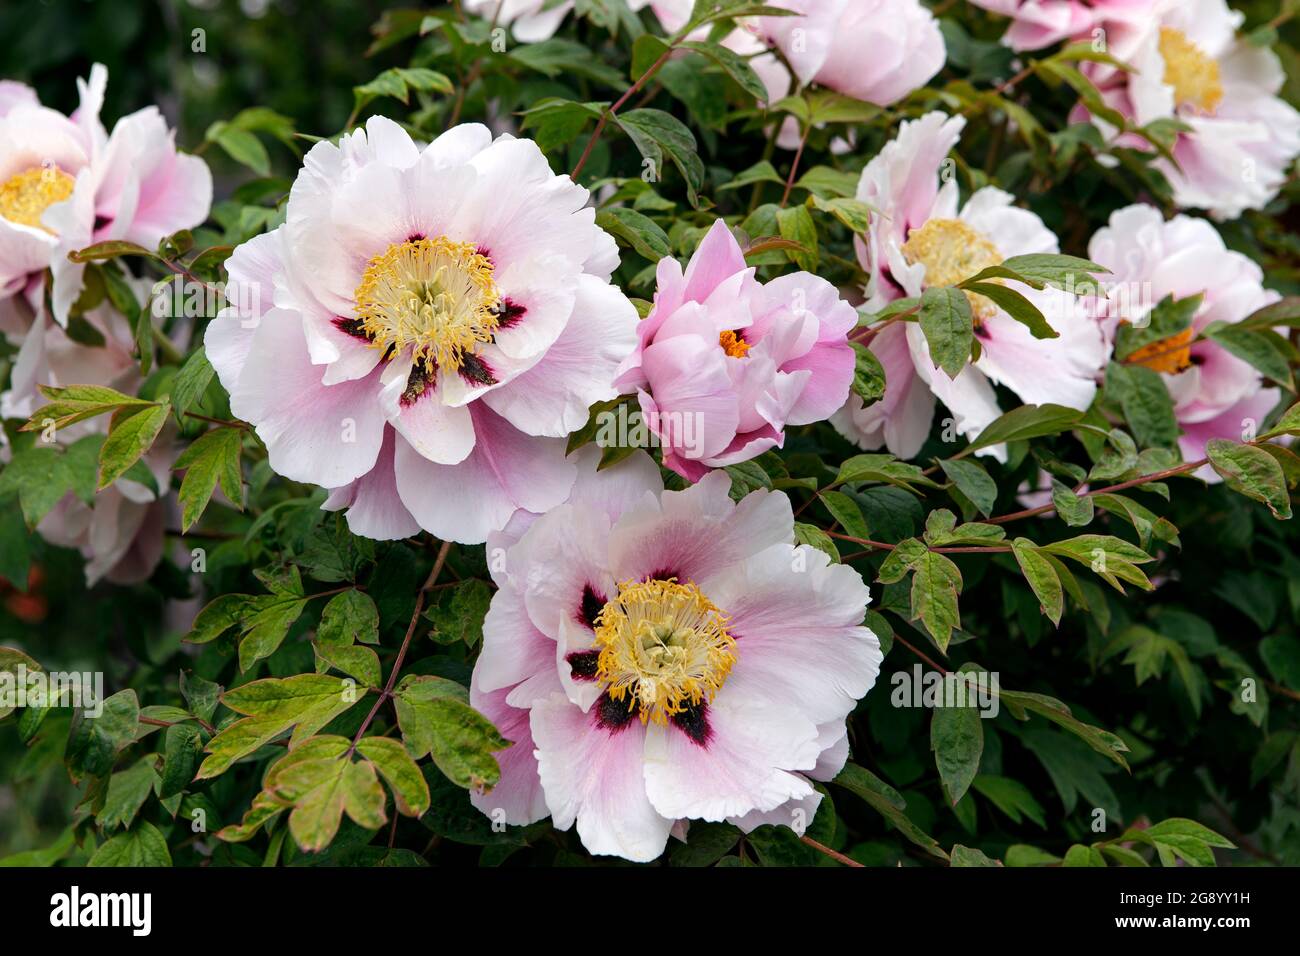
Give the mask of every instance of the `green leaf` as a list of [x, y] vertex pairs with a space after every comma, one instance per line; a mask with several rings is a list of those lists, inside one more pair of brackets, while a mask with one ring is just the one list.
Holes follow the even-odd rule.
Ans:
[[941, 706], [935, 708], [931, 723], [931, 748], [949, 804], [954, 806], [965, 794], [977, 773], [984, 746], [983, 725], [979, 710], [972, 706]]
[[844, 530], [844, 532], [854, 537], [866, 539], [870, 538], [870, 530], [858, 504], [846, 494], [834, 490], [822, 492], [820, 498], [827, 509]]
[[241, 671], [246, 672], [258, 661], [268, 657], [276, 651], [287, 635], [288, 631], [300, 616], [308, 599], [295, 594], [276, 594], [252, 596], [248, 601], [246, 609], [252, 612], [241, 621], [242, 635], [239, 646], [239, 664]]
[[1050, 285], [1080, 294], [1095, 291], [1097, 284], [1093, 276], [1099, 274], [1108, 274], [1110, 270], [1099, 264], [1086, 259], [1062, 254], [1027, 254], [1012, 257], [1003, 261], [1001, 267], [1015, 273], [1015, 277], [1031, 286]]
[[1041, 828], [1046, 827], [1044, 810], [1027, 787], [1015, 779], [995, 775], [978, 774], [972, 782], [972, 789], [989, 801], [1017, 825], [1027, 818]]
[[907, 839], [927, 852], [941, 859], [948, 859], [948, 855], [931, 836], [925, 833], [908, 818], [905, 812], [906, 802], [896, 790], [866, 769], [848, 762], [835, 778], [834, 783], [849, 790], [863, 799], [898, 829]]
[[873, 481], [892, 485], [916, 494], [915, 485], [930, 488], [938, 488], [937, 484], [924, 475], [922, 469], [915, 465], [900, 461], [889, 454], [861, 454], [848, 459], [840, 467], [835, 483], [839, 485], [856, 482]]
[[671, 254], [671, 245], [668, 237], [654, 220], [633, 209], [624, 207], [609, 207], [596, 214], [596, 225], [621, 239], [643, 256], [654, 263]]
[[951, 850], [951, 867], [1002, 867], [1001, 862], [991, 859], [978, 849], [966, 847], [956, 843]]
[[57, 429], [124, 407], [141, 407], [153, 405], [148, 401], [123, 394], [105, 386], [82, 385], [64, 387], [40, 386], [41, 391], [51, 403], [38, 409], [27, 423], [22, 426], [21, 431], [41, 431], [51, 424]]
[[992, 282], [968, 282], [963, 282], [961, 288], [989, 299], [1011, 317], [1027, 327], [1035, 339], [1050, 339], [1059, 337], [1059, 333], [1053, 329], [1037, 307], [1022, 294], [1009, 287]]
[[206, 749], [209, 754], [199, 769], [197, 780], [208, 779], [224, 773], [232, 763], [250, 754], [292, 727], [291, 744], [297, 744], [316, 733], [337, 716], [352, 707], [357, 699], [356, 688], [352, 682], [325, 675], [301, 674], [283, 679], [269, 678], [248, 683], [224, 693], [222, 702], [237, 713], [245, 716], [224, 728], [208, 742]]
[[[0, 674], [7, 674], [12, 675], [9, 682], [16, 691], [21, 671], [25, 670], [28, 675], [44, 670], [40, 664], [24, 652], [15, 648], [0, 646]], [[16, 706], [5, 704], [0, 704], [0, 719], [7, 717], [16, 710]]]
[[616, 114], [614, 122], [627, 133], [644, 158], [651, 160], [657, 175], [662, 177], [663, 158], [665, 153], [683, 176], [691, 205], [699, 207], [698, 190], [703, 186], [704, 166], [699, 156], [694, 135], [680, 120], [661, 110], [644, 108]]
[[276, 802], [293, 808], [289, 817], [289, 828], [300, 848], [307, 852], [319, 852], [333, 841], [345, 810], [352, 820], [365, 829], [376, 830], [386, 822], [385, 799], [373, 765], [368, 761], [353, 761], [346, 758], [350, 742], [340, 736], [315, 737], [288, 753], [269, 768], [264, 782], [265, 790]]
[[451, 94], [454, 88], [449, 78], [439, 72], [425, 68], [389, 68], [368, 83], [353, 88], [355, 112], [359, 113], [367, 104], [379, 97], [392, 97], [408, 105], [411, 91]]
[[1144, 829], [1130, 828], [1121, 835], [1117, 842], [1139, 842], [1155, 847], [1163, 865], [1168, 866], [1177, 865], [1175, 857], [1180, 858], [1187, 864], [1193, 866], [1215, 866], [1215, 859], [1211, 848], [1236, 849], [1235, 844], [1214, 831], [1192, 820], [1183, 818], [1169, 818]]
[[1058, 628], [1064, 608], [1064, 597], [1062, 585], [1057, 573], [1050, 560], [1040, 552], [1034, 542], [1026, 538], [1017, 538], [1012, 543], [1013, 554], [1026, 580], [1038, 599], [1042, 611]]
[[430, 807], [430, 792], [421, 771], [402, 744], [394, 739], [381, 737], [366, 737], [358, 743], [358, 752], [372, 762], [392, 792], [399, 812], [410, 817], [421, 817]]
[[205, 510], [219, 482], [228, 500], [242, 510], [243, 490], [240, 463], [243, 436], [239, 428], [219, 427], [210, 430], [199, 436], [177, 459], [173, 466], [173, 470], [185, 470], [178, 495], [182, 508], [181, 532], [188, 531]]
[[946, 650], [954, 628], [960, 628], [960, 617], [958, 599], [962, 586], [961, 574], [955, 563], [945, 556], [933, 551], [927, 551], [915, 561], [911, 593], [911, 619], [922, 621], [941, 650]]
[[232, 159], [254, 171], [259, 176], [266, 177], [270, 175], [270, 157], [265, 147], [254, 133], [233, 126], [223, 121], [218, 121], [209, 128], [205, 137], [208, 141], [217, 143]]
[[459, 583], [451, 592], [449, 597], [443, 592], [438, 602], [426, 612], [426, 617], [435, 625], [435, 639], [444, 644], [463, 643], [470, 647], [476, 647], [482, 639], [483, 622], [491, 601], [491, 587], [481, 579], [469, 579]]
[[126, 829], [130, 827], [145, 801], [152, 793], [159, 779], [154, 767], [154, 757], [144, 757], [128, 769], [111, 775], [104, 803], [95, 816], [96, 823], [107, 832], [120, 827]]
[[687, 40], [682, 42], [679, 46], [699, 53], [711, 59], [721, 67], [751, 96], [761, 102], [766, 102], [768, 95], [765, 85], [747, 61], [730, 49], [717, 43]]
[[1265, 504], [1276, 519], [1285, 520], [1291, 518], [1292, 512], [1287, 484], [1282, 468], [1276, 458], [1259, 448], [1222, 439], [1212, 439], [1207, 442], [1206, 452], [1211, 465], [1224, 479], [1227, 487], [1247, 497]]
[[973, 340], [973, 319], [969, 301], [962, 291], [947, 287], [932, 287], [925, 290], [922, 296], [918, 319], [928, 344], [931, 358], [936, 367], [941, 369], [951, 378], [955, 379], [970, 359]]
[[1052, 404], [1024, 405], [1006, 413], [988, 425], [967, 448], [967, 452], [1009, 442], [1058, 434], [1068, 430], [1082, 418], [1084, 413], [1078, 410]]
[[782, 238], [798, 244], [799, 249], [790, 249], [787, 253], [791, 261], [798, 265], [800, 269], [811, 272], [815, 271], [819, 260], [817, 231], [816, 226], [806, 206], [794, 206], [781, 209], [777, 212], [778, 229]]
[[493, 754], [512, 743], [502, 737], [487, 719], [468, 706], [466, 690], [453, 682], [439, 677], [409, 675], [400, 682], [394, 694], [398, 720], [408, 750], [416, 760], [429, 753], [437, 766], [448, 779], [462, 788], [492, 788], [500, 778], [500, 768]]
[[769, 161], [762, 160], [747, 169], [737, 173], [727, 182], [717, 187], [719, 192], [738, 189], [764, 182], [780, 184], [784, 184], [784, 180]]
[[353, 678], [366, 688], [378, 688], [382, 682], [381, 668], [376, 652], [368, 647], [351, 645], [345, 646], [322, 644], [318, 642], [313, 646], [317, 657], [317, 671], [322, 672], [332, 667]]
[[78, 711], [73, 720], [66, 748], [67, 765], [74, 778], [85, 776], [104, 776], [111, 772], [119, 752], [136, 740], [139, 724], [139, 705], [135, 690], [127, 689], [110, 696], [102, 702], [102, 712], [96, 717], [89, 717], [82, 711]]
[[373, 600], [363, 592], [351, 588], [332, 597], [322, 610], [321, 619], [317, 631], [318, 642], [324, 645], [349, 646], [355, 643], [378, 644], [379, 614]]
[[1177, 441], [1179, 430], [1172, 399], [1161, 375], [1152, 369], [1138, 365], [1123, 365], [1112, 361], [1106, 371], [1106, 397], [1118, 402], [1130, 429], [1140, 445], [1147, 447], [1155, 446], [1172, 447]]
[[1295, 388], [1287, 350], [1287, 342], [1270, 329], [1249, 329], [1237, 324], [1213, 322], [1202, 331], [1202, 337], [1211, 340], [1258, 370], [1267, 378], [1294, 392]]
[[[15, 508], [11, 501], [0, 501], [0, 578], [19, 592], [26, 591], [29, 579], [30, 563], [29, 533], [25, 522], [22, 507]], [[0, 717], [4, 716], [6, 709], [0, 706]], [[4, 479], [0, 473], [0, 483]]]
[[182, 421], [185, 413], [194, 407], [202, 398], [215, 375], [215, 371], [207, 357], [205, 348], [201, 347], [188, 357], [181, 367], [171, 385], [170, 396], [174, 413], [178, 421]]
[[808, 204], [817, 209], [831, 214], [848, 229], [856, 234], [866, 234], [870, 227], [872, 208], [866, 203], [857, 199], [836, 197], [825, 199], [814, 193], [809, 197]]
[[1127, 769], [1128, 765], [1123, 756], [1129, 749], [1122, 739], [1114, 734], [1083, 722], [1074, 717], [1069, 707], [1059, 700], [1046, 695], [1000, 689], [998, 698], [1017, 720], [1026, 720], [1029, 712], [1036, 713], [1072, 733], [1099, 754]]
[[152, 445], [170, 413], [170, 403], [164, 402], [137, 409], [128, 409], [114, 414], [109, 433], [101, 448], [98, 487], [103, 490], [130, 468]]
[[1060, 481], [1053, 479], [1052, 484], [1051, 498], [1057, 514], [1066, 525], [1073, 527], [1085, 526], [1092, 522], [1094, 514], [1094, 503], [1091, 497], [1077, 495], [1074, 491]]
[[166, 841], [161, 832], [149, 822], [141, 821], [134, 829], [111, 838], [97, 849], [86, 865], [90, 867], [170, 867], [172, 862]]
[[182, 793], [193, 780], [200, 762], [203, 746], [201, 734], [198, 727], [191, 723], [175, 723], [166, 729], [164, 748], [164, 761], [158, 796], [164, 800]]
[[974, 461], [959, 459], [940, 460], [939, 464], [945, 475], [968, 500], [985, 516], [990, 516], [996, 500], [998, 490], [995, 482], [982, 465]]
[[838, 563], [840, 559], [839, 553], [833, 539], [821, 529], [813, 525], [795, 521], [794, 532], [796, 543], [808, 545], [828, 555], [833, 563]]
[[858, 342], [851, 343], [855, 353], [855, 368], [851, 391], [860, 398], [865, 406], [870, 405], [884, 397], [886, 386], [886, 374], [880, 361], [868, 347]]

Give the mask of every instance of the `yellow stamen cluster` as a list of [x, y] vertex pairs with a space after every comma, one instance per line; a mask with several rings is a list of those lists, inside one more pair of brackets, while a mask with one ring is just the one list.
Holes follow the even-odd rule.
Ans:
[[75, 184], [74, 178], [53, 166], [31, 168], [13, 176], [0, 185], [0, 216], [12, 222], [53, 232], [41, 223], [41, 217], [50, 206], [68, 199], [72, 194]]
[[734, 331], [728, 330], [720, 333], [719, 338], [719, 343], [723, 350], [728, 356], [740, 358], [747, 354], [751, 346]]
[[374, 347], [399, 353], [411, 347], [416, 361], [432, 372], [437, 366], [451, 371], [460, 368], [467, 353], [473, 353], [479, 344], [491, 341], [498, 326], [501, 297], [494, 282], [492, 263], [472, 245], [439, 237], [417, 239], [391, 245], [385, 252], [370, 259], [355, 293], [356, 318]]
[[1175, 101], [1178, 106], [1189, 106], [1202, 113], [1212, 114], [1222, 101], [1224, 93], [1218, 63], [1182, 32], [1170, 27], [1161, 27], [1158, 48], [1164, 63], [1163, 83], [1173, 88]]
[[[901, 250], [908, 264], [924, 264], [926, 271], [925, 280], [926, 286], [953, 286], [975, 275], [984, 269], [1001, 263], [1003, 258], [996, 245], [962, 220], [934, 218], [911, 232]], [[966, 292], [976, 321], [988, 318], [996, 312], [996, 306], [984, 296]]]
[[663, 725], [670, 717], [711, 698], [720, 689], [735, 661], [735, 641], [726, 629], [727, 619], [694, 584], [679, 584], [675, 579], [621, 583], [618, 595], [604, 606], [596, 619], [596, 645], [599, 649], [596, 678], [605, 683], [613, 701], [626, 701], [629, 709], [638, 708], [643, 724], [650, 718]]

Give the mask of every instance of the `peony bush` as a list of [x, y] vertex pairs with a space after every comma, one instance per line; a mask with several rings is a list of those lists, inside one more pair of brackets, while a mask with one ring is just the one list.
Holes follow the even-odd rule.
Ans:
[[22, 73], [0, 81], [0, 592], [0, 796], [15, 824], [0, 830], [0, 862], [30, 865], [535, 865], [1122, 866], [1300, 863], [1300, 571], [1293, 527], [1300, 274], [1294, 231], [1300, 132], [1295, 7], [1219, 0], [976, 0], [463, 1], [384, 13], [366, 36], [340, 32], [358, 74], [349, 95], [293, 116], [254, 99], [174, 128], [174, 97], [107, 113], [110, 70], [99, 62], [44, 102]]

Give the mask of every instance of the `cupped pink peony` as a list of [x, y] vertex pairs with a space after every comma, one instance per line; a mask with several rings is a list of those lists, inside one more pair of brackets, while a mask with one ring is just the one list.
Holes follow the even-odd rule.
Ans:
[[231, 303], [207, 329], [207, 355], [230, 393], [232, 412], [255, 425], [275, 472], [333, 490], [324, 507], [347, 510], [352, 531], [375, 538], [402, 538], [423, 528], [445, 540], [480, 543], [520, 508], [539, 513], [566, 499], [576, 470], [564, 457], [565, 435], [586, 423], [590, 404], [616, 396], [612, 382], [618, 363], [635, 348], [636, 310], [609, 279], [619, 260], [614, 240], [595, 225], [586, 190], [554, 172], [533, 141], [492, 135], [484, 125], [461, 124], [421, 149], [395, 122], [375, 116], [364, 129], [312, 149], [290, 193], [284, 225], [239, 247], [228, 262]]
[[[1087, 64], [1085, 69], [1099, 83], [1105, 101], [1140, 127], [1158, 120], [1176, 119], [1192, 128], [1179, 134], [1172, 150], [1177, 165], [1159, 157], [1152, 162], [1169, 180], [1178, 206], [1205, 209], [1218, 219], [1236, 218], [1246, 209], [1260, 209], [1277, 195], [1295, 158], [1300, 154], [1300, 113], [1278, 96], [1286, 77], [1276, 54], [1237, 35], [1245, 16], [1220, 0], [1157, 0], [1140, 22], [1125, 21], [1126, 35], [1123, 48], [1110, 50], [1135, 68], [1131, 74]], [[1149, 143], [1134, 134], [1119, 134], [1116, 143], [1149, 150]], [[1097, 125], [1113, 135], [1111, 127], [1098, 118]]]
[[502, 777], [492, 792], [471, 795], [480, 811], [519, 826], [550, 816], [560, 830], [575, 825], [587, 850], [646, 862], [659, 856], [682, 820], [730, 821], [746, 831], [770, 822], [803, 831], [821, 800], [811, 781], [833, 778], [848, 758], [845, 718], [876, 681], [882, 657], [877, 637], [862, 625], [870, 593], [857, 573], [807, 545], [795, 546], [790, 500], [780, 492], [757, 492], [733, 503], [726, 475], [714, 472], [683, 492], [664, 492], [655, 463], [640, 454], [598, 474], [587, 456], [569, 502], [537, 519], [491, 538], [497, 592], [485, 621], [483, 648], [472, 677], [471, 700], [514, 745], [498, 753]]
[[117, 121], [110, 136], [99, 120], [108, 71], [96, 63], [87, 82], [78, 81], [81, 105], [70, 118], [40, 105], [33, 93], [19, 84], [8, 83], [0, 93], [0, 298], [24, 291], [34, 304], [41, 298], [34, 276], [51, 267], [53, 275], [52, 301], [55, 320], [64, 325], [81, 291], [85, 265], [69, 261], [66, 253], [105, 240], [124, 240], [152, 248], [168, 234], [198, 225], [207, 217], [212, 197], [211, 175], [203, 160], [176, 152], [173, 133], [156, 107], [147, 107]]
[[854, 98], [882, 106], [891, 105], [922, 86], [938, 73], [946, 61], [946, 49], [937, 22], [929, 10], [916, 0], [771, 0], [770, 5], [798, 12], [793, 16], [767, 16], [755, 18], [756, 32], [778, 47], [804, 85], [815, 83]]
[[[1005, 385], [1027, 404], [1055, 403], [1085, 410], [1091, 403], [1106, 356], [1101, 328], [1064, 293], [1053, 289], [1036, 291], [1016, 282], [1006, 283], [1037, 305], [1059, 337], [1039, 340], [985, 296], [970, 296], [981, 357], [953, 378], [935, 366], [918, 322], [893, 323], [884, 327], [868, 344], [886, 369], [885, 399], [867, 407], [854, 395], [831, 421], [844, 436], [867, 449], [885, 448], [900, 457], [914, 457], [929, 434], [936, 397], [952, 414], [952, 430], [971, 438], [1002, 414], [992, 385]], [[866, 310], [876, 312], [895, 299], [918, 296], [930, 285], [953, 285], [1014, 255], [1058, 252], [1058, 240], [1034, 213], [1014, 206], [1012, 196], [994, 187], [981, 188], [960, 205], [953, 166], [945, 159], [960, 137], [964, 119], [935, 112], [902, 124], [899, 132], [864, 169], [856, 196], [878, 210], [865, 237], [856, 239], [859, 259], [868, 276]]]
[[[1154, 306], [1169, 295], [1178, 300], [1201, 294], [1205, 297], [1193, 319], [1191, 332], [1151, 354], [1160, 357], [1139, 362], [1160, 371], [1174, 401], [1175, 414], [1183, 431], [1179, 444], [1185, 460], [1195, 461], [1205, 457], [1205, 444], [1211, 437], [1242, 441], [1256, 433], [1265, 416], [1279, 403], [1279, 388], [1264, 388], [1262, 376], [1255, 368], [1211, 340], [1191, 340], [1211, 322], [1235, 323], [1281, 298], [1278, 293], [1264, 288], [1261, 267], [1244, 255], [1227, 249], [1217, 230], [1206, 220], [1179, 214], [1166, 222], [1158, 209], [1138, 203], [1112, 213], [1108, 225], [1098, 230], [1089, 244], [1089, 258], [1113, 270], [1107, 281], [1114, 289], [1102, 314], [1106, 335], [1113, 337], [1121, 322], [1143, 323]], [[1196, 474], [1212, 482], [1220, 479], [1208, 465]]]
[[620, 366], [617, 387], [636, 390], [645, 422], [663, 444], [665, 466], [694, 481], [714, 468], [743, 462], [784, 443], [784, 427], [823, 421], [842, 405], [851, 387], [855, 358], [846, 338], [858, 315], [826, 280], [802, 272], [759, 283], [727, 225], [719, 219], [704, 237], [685, 270], [670, 256], [659, 261], [654, 308], [638, 326], [639, 346]]

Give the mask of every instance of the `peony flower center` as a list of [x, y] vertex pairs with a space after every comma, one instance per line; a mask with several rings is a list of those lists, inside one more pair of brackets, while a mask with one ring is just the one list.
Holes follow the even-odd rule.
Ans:
[[12, 222], [53, 232], [42, 224], [41, 217], [49, 207], [70, 197], [76, 184], [73, 177], [53, 166], [31, 168], [15, 175], [0, 185], [0, 216]]
[[[986, 268], [1000, 264], [1003, 258], [996, 246], [988, 239], [962, 220], [935, 218], [927, 221], [920, 228], [912, 230], [901, 250], [909, 264], [923, 264], [926, 270], [925, 281], [927, 286], [953, 286], [977, 274]], [[996, 306], [984, 296], [967, 292], [967, 297], [977, 321], [991, 317], [996, 310]]]
[[356, 320], [374, 347], [400, 353], [411, 347], [415, 359], [431, 372], [439, 367], [452, 371], [460, 368], [467, 354], [473, 354], [479, 344], [491, 341], [498, 326], [502, 300], [494, 281], [492, 263], [471, 244], [455, 242], [441, 236], [433, 239], [421, 238], [391, 245], [385, 252], [370, 259], [355, 293]]
[[1176, 105], [1190, 106], [1203, 113], [1214, 113], [1224, 96], [1218, 63], [1180, 31], [1169, 27], [1161, 27], [1159, 41], [1159, 51], [1165, 64], [1163, 82], [1173, 88]]
[[1126, 364], [1141, 365], [1161, 373], [1176, 374], [1184, 371], [1191, 366], [1191, 345], [1196, 333], [1190, 327], [1181, 332], [1162, 340], [1151, 343], [1136, 350], [1124, 360]]
[[599, 650], [596, 678], [606, 683], [609, 696], [616, 701], [627, 701], [628, 710], [638, 709], [643, 724], [650, 718], [663, 725], [668, 718], [708, 700], [720, 689], [735, 661], [735, 641], [726, 628], [727, 619], [694, 584], [678, 584], [675, 579], [653, 580], [620, 584], [618, 596], [605, 604], [596, 620], [596, 643]]
[[725, 353], [731, 357], [741, 358], [746, 356], [751, 346], [735, 331], [728, 330], [720, 333], [719, 338], [719, 343]]

